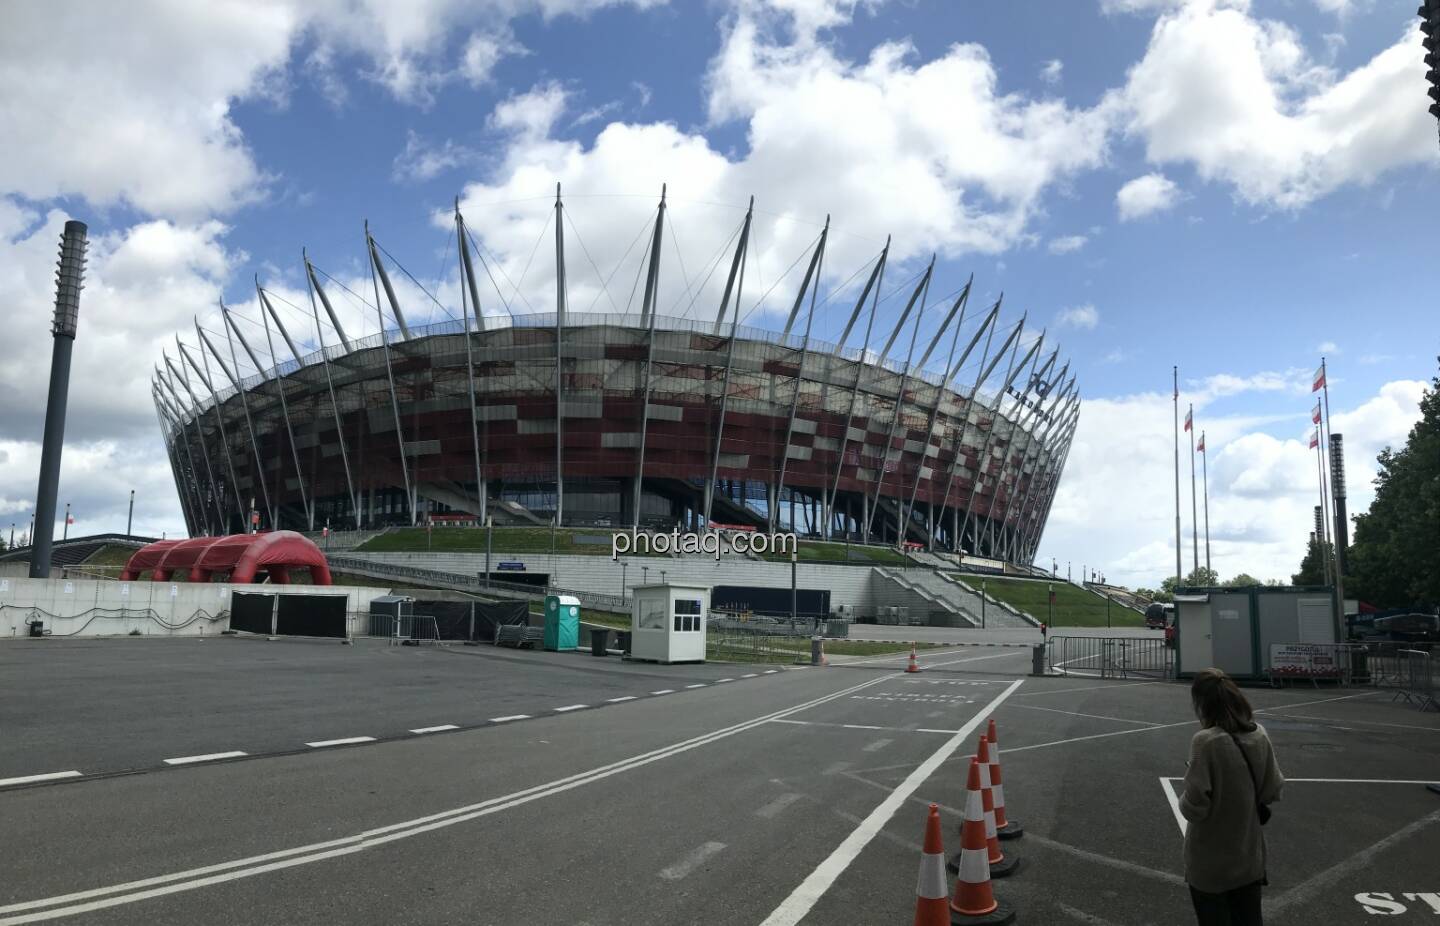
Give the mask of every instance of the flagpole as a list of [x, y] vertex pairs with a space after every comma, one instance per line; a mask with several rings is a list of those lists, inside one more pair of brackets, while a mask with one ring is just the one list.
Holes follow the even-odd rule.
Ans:
[[1322, 574], [1326, 585], [1331, 583], [1330, 572], [1330, 563], [1328, 551], [1328, 528], [1326, 524], [1328, 517], [1328, 507], [1326, 503], [1326, 483], [1324, 475], [1322, 442], [1319, 423], [1314, 423], [1315, 442], [1314, 446], [1317, 452], [1317, 473], [1321, 503], [1321, 531], [1317, 539], [1318, 552], [1322, 567]]
[[[1332, 511], [1338, 522], [1331, 525], [1332, 547], [1334, 562], [1334, 583], [1337, 606], [1335, 629], [1337, 641], [1344, 639], [1345, 615], [1343, 578], [1338, 541], [1339, 537], [1338, 510]], [[1324, 428], [1326, 436], [1330, 436], [1331, 419], [1328, 400], [1328, 372], [1326, 360], [1322, 355], [1321, 374], [1321, 381], [1325, 422]], [[1328, 488], [1333, 491], [1333, 474]]]
[[1208, 451], [1206, 446], [1204, 432], [1201, 433], [1200, 449], [1202, 461], [1202, 482], [1204, 503], [1203, 508], [1205, 520], [1206, 556], [1206, 563], [1207, 573], [1211, 568], [1211, 552], [1208, 525]]
[[1179, 480], [1180, 476], [1179, 459], [1178, 381], [1178, 364], [1173, 369], [1173, 402], [1175, 446], [1175, 511], [1176, 571], [1175, 575], [1176, 589], [1180, 587], [1182, 580], [1182, 568], [1181, 525]]
[[1195, 467], [1195, 433], [1193, 425], [1193, 403], [1188, 407], [1187, 420], [1187, 429], [1190, 433], [1191, 455], [1190, 461], [1192, 489], [1192, 523], [1193, 565], [1194, 571], [1198, 572], [1198, 514], [1196, 500]]

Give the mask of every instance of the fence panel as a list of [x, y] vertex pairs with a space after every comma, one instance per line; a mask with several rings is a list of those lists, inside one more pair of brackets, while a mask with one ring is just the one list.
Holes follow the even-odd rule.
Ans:
[[1173, 649], [1164, 645], [1164, 640], [1127, 637], [1091, 637], [1055, 636], [1050, 638], [1047, 648], [1047, 670], [1053, 674], [1125, 679], [1130, 678], [1169, 678], [1174, 676]]

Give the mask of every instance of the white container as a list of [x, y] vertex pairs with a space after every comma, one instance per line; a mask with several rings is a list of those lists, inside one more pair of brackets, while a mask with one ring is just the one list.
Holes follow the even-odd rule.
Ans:
[[709, 586], [670, 584], [633, 586], [631, 658], [662, 663], [705, 662], [705, 638], [710, 599]]

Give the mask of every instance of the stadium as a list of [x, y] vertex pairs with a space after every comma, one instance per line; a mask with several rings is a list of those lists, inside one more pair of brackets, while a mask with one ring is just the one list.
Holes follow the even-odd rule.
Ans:
[[[264, 338], [244, 334], [227, 311], [219, 334], [196, 327], [194, 341], [157, 364], [152, 393], [191, 536], [259, 529], [317, 531], [466, 521], [691, 531], [724, 526], [863, 543], [911, 544], [1025, 565], [1034, 559], [1073, 435], [1081, 404], [1073, 375], [1043, 332], [1025, 331], [1023, 318], [1004, 323], [1001, 303], [971, 304], [972, 282], [941, 300], [933, 264], [901, 286], [885, 279], [890, 244], [855, 275], [855, 291], [831, 309], [848, 323], [832, 342], [811, 335], [829, 224], [796, 260], [806, 273], [783, 294], [788, 321], [771, 329], [742, 324], [753, 202], [717, 269], [718, 306], [708, 318], [662, 314], [657, 293], [666, 205], [663, 193], [642, 262], [644, 293], [635, 312], [576, 311], [567, 297], [563, 205], [556, 190], [554, 301], [545, 310], [492, 316], [478, 312], [485, 254], [455, 209], [461, 317], [410, 326], [378, 243], [367, 232], [368, 268], [388, 316], [375, 334], [348, 337], [332, 304], [333, 289], [307, 260], [306, 279], [321, 350], [302, 350], [265, 289], [256, 284]], [[876, 311], [887, 286], [897, 311], [882, 321]], [[258, 372], [243, 377], [240, 357]]]

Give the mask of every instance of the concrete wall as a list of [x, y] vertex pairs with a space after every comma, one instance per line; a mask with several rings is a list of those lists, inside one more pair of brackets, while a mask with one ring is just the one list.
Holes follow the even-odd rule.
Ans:
[[[791, 581], [789, 564], [758, 561], [723, 554], [719, 561], [706, 557], [625, 557], [625, 568], [605, 555], [506, 554], [492, 558], [492, 570], [497, 562], [524, 562], [527, 573], [550, 574], [551, 583], [561, 587], [585, 589], [598, 594], [621, 595], [623, 578], [625, 588], [663, 581], [660, 572], [664, 569], [666, 581], [711, 585], [745, 585], [789, 589]], [[855, 607], [858, 614], [871, 615], [877, 602], [871, 566], [799, 564], [797, 587], [831, 590], [831, 608], [844, 603]], [[352, 553], [347, 557], [471, 575], [484, 573], [485, 554], [455, 553]], [[496, 571], [498, 579], [505, 575]]]
[[346, 595], [348, 612], [367, 612], [372, 598], [389, 593], [387, 588], [342, 586], [254, 585], [111, 581], [78, 579], [39, 579], [0, 577], [0, 640], [27, 635], [29, 619], [41, 619], [54, 636], [125, 635], [136, 629], [147, 635], [194, 635], [218, 633], [228, 628], [231, 591], [312, 595]]

